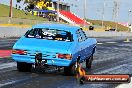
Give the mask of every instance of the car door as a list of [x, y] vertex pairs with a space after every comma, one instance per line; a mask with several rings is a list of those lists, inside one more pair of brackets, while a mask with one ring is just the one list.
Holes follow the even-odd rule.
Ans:
[[80, 30], [83, 41], [83, 43], [85, 46], [85, 48], [84, 53], [85, 51], [84, 55], [85, 53], [85, 58], [84, 59], [88, 58], [88, 56], [89, 58], [92, 52], [92, 46], [91, 39], [87, 37], [84, 31], [82, 30]]
[[78, 44], [79, 54], [81, 56], [81, 60], [84, 60], [87, 56], [87, 40], [86, 42], [87, 38], [83, 31], [81, 30], [83, 29], [78, 29], [76, 33], [77, 33], [78, 40]]

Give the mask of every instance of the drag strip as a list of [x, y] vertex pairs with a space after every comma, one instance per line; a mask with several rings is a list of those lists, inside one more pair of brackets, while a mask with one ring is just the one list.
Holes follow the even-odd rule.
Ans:
[[0, 65], [0, 70], [7, 68], [14, 67], [16, 67], [16, 63], [15, 62], [11, 62], [9, 63], [4, 63]]
[[11, 50], [14, 44], [19, 38], [20, 37], [15, 37], [13, 38], [0, 38], [0, 50]]
[[[114, 87], [120, 88], [121, 84], [93, 84], [87, 83], [83, 85], [78, 84], [78, 83], [75, 77], [73, 76], [64, 76], [63, 71], [63, 70], [59, 72], [55, 70], [54, 70], [51, 72], [41, 72], [43, 71], [37, 72], [18, 72], [16, 66], [16, 62], [15, 62], [10, 58], [1, 58], [0, 61], [0, 87], [3, 88], [44, 88], [116, 88]], [[124, 42], [124, 39], [120, 40], [120, 37], [118, 41], [117, 37], [116, 39], [112, 38], [110, 40], [105, 38], [97, 38], [98, 42], [103, 43], [97, 45], [97, 51], [95, 55], [94, 56], [94, 60], [92, 65], [92, 69], [85, 69], [87, 74], [130, 74], [132, 77], [132, 42], [127, 42], [129, 43]], [[6, 40], [7, 41], [16, 41], [17, 39], [16, 40], [12, 39]], [[128, 86], [127, 86], [127, 88], [132, 88]], [[83, 65], [85, 68], [84, 64], [83, 62]], [[11, 44], [10, 46], [12, 46]]]

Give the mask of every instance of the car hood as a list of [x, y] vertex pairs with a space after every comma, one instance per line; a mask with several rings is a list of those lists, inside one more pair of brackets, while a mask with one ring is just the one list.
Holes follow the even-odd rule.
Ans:
[[18, 40], [13, 47], [13, 49], [16, 49], [29, 50], [43, 51], [52, 52], [50, 51], [58, 53], [57, 52], [59, 53], [62, 52], [69, 53], [69, 48], [73, 46], [73, 42], [58, 41], [50, 40], [39, 39], [33, 38], [22, 38]]

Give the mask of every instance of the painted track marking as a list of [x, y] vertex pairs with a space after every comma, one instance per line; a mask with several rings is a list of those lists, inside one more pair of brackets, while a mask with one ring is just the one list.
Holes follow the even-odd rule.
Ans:
[[106, 42], [104, 43], [114, 44], [118, 42], [116, 42]]
[[2, 58], [6, 57], [10, 57], [10, 56], [12, 52], [12, 50], [0, 50], [0, 57]]

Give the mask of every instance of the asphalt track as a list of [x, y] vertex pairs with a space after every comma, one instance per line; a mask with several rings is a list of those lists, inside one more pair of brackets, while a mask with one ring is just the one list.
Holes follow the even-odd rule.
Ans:
[[[121, 84], [93, 84], [87, 83], [83, 85], [78, 84], [74, 76], [65, 76], [63, 75], [63, 71], [59, 72], [53, 69], [46, 72], [39, 71], [35, 72], [30, 72], [32, 73], [26, 72], [18, 72], [16, 67], [16, 63], [7, 55], [6, 59], [4, 56], [0, 58], [0, 88], [114, 88], [120, 85]], [[128, 74], [132, 75], [132, 42], [124, 42], [125, 39], [123, 38], [117, 37], [115, 38], [97, 38], [98, 42], [97, 47], [97, 51], [95, 55], [94, 54], [94, 59], [92, 67], [92, 69], [85, 69], [88, 75], [89, 74]], [[11, 49], [13, 45], [17, 40], [19, 38], [1, 38], [0, 41], [0, 50], [11, 50]], [[126, 88], [130, 88], [132, 87], [128, 87]]]

